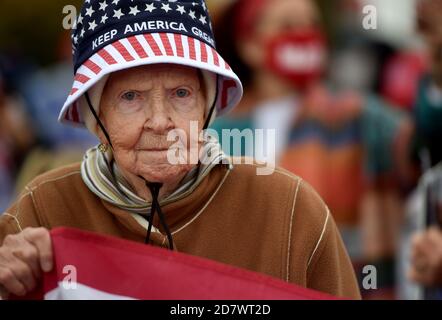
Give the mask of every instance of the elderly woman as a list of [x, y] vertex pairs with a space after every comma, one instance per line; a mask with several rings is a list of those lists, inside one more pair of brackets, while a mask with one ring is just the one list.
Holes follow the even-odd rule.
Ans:
[[[263, 273], [306, 287], [349, 298], [359, 298], [359, 292], [352, 267], [334, 222], [326, 206], [310, 186], [294, 175], [278, 169], [272, 175], [257, 176], [256, 165], [232, 165], [230, 159], [222, 153], [217, 142], [191, 133], [194, 124], [202, 131], [218, 116], [235, 107], [242, 95], [242, 86], [236, 75], [215, 50], [209, 16], [204, 1], [157, 1], [150, 3], [140, 0], [124, 0], [108, 3], [91, 0], [85, 2], [73, 36], [75, 70], [76, 74], [73, 88], [60, 115], [60, 121], [86, 127], [100, 139], [101, 145], [86, 152], [83, 162], [49, 172], [37, 178], [27, 186], [16, 202], [0, 219], [0, 283], [5, 294], [23, 295], [35, 287], [42, 273], [51, 270], [53, 264], [49, 230], [59, 226], [67, 226], [165, 247]], [[189, 159], [196, 146], [200, 158], [196, 163], [190, 161], [174, 163], [171, 156], [181, 153], [180, 159]], [[171, 131], [179, 132], [180, 145], [168, 138]]]

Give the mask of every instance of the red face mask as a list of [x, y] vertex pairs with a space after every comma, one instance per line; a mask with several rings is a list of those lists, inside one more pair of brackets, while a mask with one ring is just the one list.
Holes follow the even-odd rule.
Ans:
[[318, 81], [323, 74], [325, 67], [327, 52], [325, 38], [321, 31], [309, 29], [301, 31], [287, 33], [273, 38], [267, 42], [267, 53], [266, 64], [267, 68], [276, 74], [290, 81], [295, 86], [302, 89]]

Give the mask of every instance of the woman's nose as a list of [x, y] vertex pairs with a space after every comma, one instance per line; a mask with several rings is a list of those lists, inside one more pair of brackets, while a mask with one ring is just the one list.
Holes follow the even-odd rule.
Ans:
[[167, 134], [174, 126], [171, 115], [169, 107], [165, 98], [160, 96], [156, 96], [151, 99], [150, 103], [150, 107], [146, 112], [147, 117], [145, 122], [144, 129], [156, 134]]

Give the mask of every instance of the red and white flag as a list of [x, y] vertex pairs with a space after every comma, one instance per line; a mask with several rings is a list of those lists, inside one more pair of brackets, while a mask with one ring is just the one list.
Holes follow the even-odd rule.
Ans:
[[334, 299], [331, 296], [295, 286], [274, 278], [205, 259], [138, 243], [73, 229], [59, 228], [51, 232], [55, 264], [52, 272], [45, 274], [41, 287], [28, 298], [53, 300], [74, 299], [96, 300], [121, 299], [165, 300], [269, 300]]

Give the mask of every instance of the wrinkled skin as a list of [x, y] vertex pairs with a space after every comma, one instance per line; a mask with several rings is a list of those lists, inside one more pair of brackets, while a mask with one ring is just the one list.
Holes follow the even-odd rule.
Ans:
[[[114, 156], [119, 167], [128, 181], [135, 189], [138, 194], [146, 200], [150, 200], [150, 192], [146, 190], [145, 182], [137, 176], [151, 182], [162, 182], [164, 186], [161, 191], [160, 197], [172, 192], [193, 166], [192, 164], [178, 165], [170, 164], [167, 158], [167, 149], [175, 142], [167, 141], [167, 134], [172, 130], [179, 129], [185, 132], [187, 139], [186, 144], [190, 149], [190, 121], [197, 121], [200, 131], [204, 124], [206, 102], [202, 82], [196, 69], [175, 65], [154, 65], [140, 67], [126, 70], [112, 74], [108, 81], [103, 93], [100, 109], [100, 117], [110, 137], [114, 150]], [[107, 143], [106, 139], [99, 129], [101, 142]], [[193, 142], [198, 144], [198, 137], [194, 137]]]

